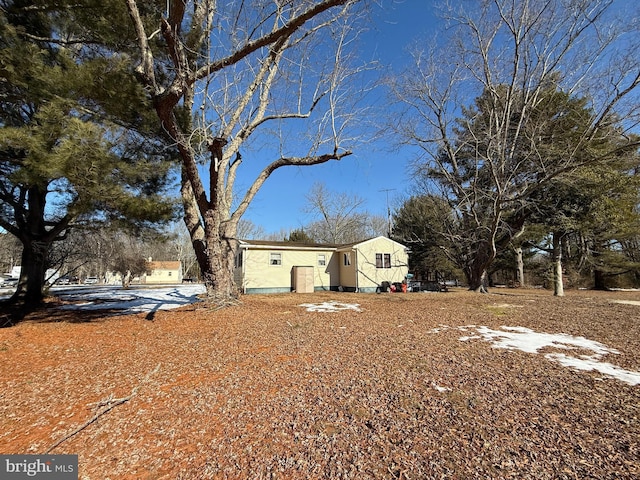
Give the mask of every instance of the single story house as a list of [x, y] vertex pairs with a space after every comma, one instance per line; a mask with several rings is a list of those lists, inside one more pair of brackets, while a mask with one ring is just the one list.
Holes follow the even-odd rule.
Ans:
[[148, 284], [174, 284], [182, 282], [182, 267], [180, 261], [155, 261], [149, 260], [147, 263], [148, 273], [141, 276], [141, 283]]
[[257, 293], [308, 292], [327, 290], [359, 292], [374, 292], [385, 282], [393, 283], [405, 281], [408, 271], [408, 252], [405, 246], [388, 238], [380, 236], [368, 240], [347, 244], [327, 244], [249, 240], [240, 241], [235, 263], [235, 279], [243, 293]]

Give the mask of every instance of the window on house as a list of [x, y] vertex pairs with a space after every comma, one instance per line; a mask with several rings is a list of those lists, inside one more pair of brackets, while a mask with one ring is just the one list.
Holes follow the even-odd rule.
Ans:
[[272, 265], [282, 265], [282, 254], [280, 253], [270, 253], [270, 259], [269, 264]]
[[326, 264], [326, 256], [323, 254], [319, 254], [318, 257], [318, 266], [325, 266]]
[[243, 252], [241, 252], [237, 254], [235, 258], [235, 267], [238, 268], [242, 267], [243, 258], [242, 253]]
[[343, 254], [343, 260], [344, 266], [350, 266], [351, 264], [351, 256], [350, 252], [348, 252]]
[[376, 253], [376, 268], [391, 268], [391, 256], [390, 254]]

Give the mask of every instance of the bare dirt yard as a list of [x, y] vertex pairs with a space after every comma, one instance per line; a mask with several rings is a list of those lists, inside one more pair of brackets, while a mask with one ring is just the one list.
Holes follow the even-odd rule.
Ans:
[[325, 293], [244, 296], [241, 305], [215, 311], [197, 304], [149, 314], [111, 316], [108, 312], [51, 310], [16, 326], [0, 330], [0, 453], [66, 453], [79, 455], [79, 479], [427, 479], [431, 478], [640, 479], [640, 292], [567, 292], [566, 298], [555, 298], [546, 291], [502, 289], [483, 296], [460, 290], [447, 293], [369, 294]]

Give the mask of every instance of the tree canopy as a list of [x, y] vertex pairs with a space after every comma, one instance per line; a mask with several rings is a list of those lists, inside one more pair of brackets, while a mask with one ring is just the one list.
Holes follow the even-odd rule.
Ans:
[[[471, 289], [482, 291], [487, 283], [487, 273], [499, 250], [506, 248], [523, 227], [535, 204], [536, 193], [558, 177], [589, 166], [609, 165], [622, 155], [634, 155], [638, 148], [638, 138], [631, 134], [638, 118], [637, 93], [640, 82], [640, 65], [631, 50], [619, 50], [617, 46], [639, 43], [640, 39], [629, 20], [612, 18], [611, 2], [586, 1], [530, 1], [518, 2], [496, 0], [452, 8], [446, 12], [451, 28], [439, 39], [440, 44], [429, 51], [419, 50], [414, 54], [415, 65], [393, 83], [397, 97], [406, 107], [396, 130], [409, 143], [420, 147], [424, 154], [416, 168], [430, 190], [447, 199], [465, 234], [462, 241], [467, 254], [463, 267]], [[610, 78], [610, 84], [602, 86], [600, 79]]]
[[[182, 160], [182, 196], [185, 222], [203, 275], [209, 300], [222, 304], [235, 301], [238, 293], [233, 274], [239, 221], [265, 181], [279, 168], [290, 166], [311, 166], [350, 156], [354, 133], [350, 128], [357, 118], [359, 110], [354, 106], [362, 91], [351, 87], [364, 67], [352, 54], [359, 29], [359, 6], [364, 0], [275, 1], [257, 2], [232, 1], [223, 3], [200, 0], [169, 0], [164, 9], [150, 9], [145, 2], [127, 0], [130, 24], [135, 30], [138, 43], [135, 53], [137, 78], [146, 89], [163, 128], [175, 144]], [[248, 185], [238, 190], [236, 181], [240, 171], [250, 171]], [[198, 164], [206, 165], [207, 172], [202, 175]]]
[[[91, 26], [93, 40], [114, 34], [104, 25], [99, 29], [100, 13], [108, 13], [92, 4], [39, 2], [35, 5], [31, 2], [4, 2], [0, 16], [0, 227], [19, 239], [23, 246], [21, 280], [11, 302], [20, 305], [37, 305], [41, 299], [45, 272], [52, 243], [64, 239], [70, 228], [105, 223], [143, 227], [169, 219], [173, 214], [173, 202], [162, 195], [170, 180], [171, 157], [175, 154], [163, 142], [160, 130], [150, 121], [152, 111], [144, 104], [145, 92], [132, 76], [133, 69], [126, 56], [106, 54], [87, 39], [80, 39], [75, 36], [80, 24], [68, 22], [67, 9], [83, 10]], [[93, 9], [93, 15], [87, 15], [86, 9]]]

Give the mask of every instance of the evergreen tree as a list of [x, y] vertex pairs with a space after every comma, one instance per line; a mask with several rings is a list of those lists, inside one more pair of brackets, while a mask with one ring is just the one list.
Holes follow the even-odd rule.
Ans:
[[422, 173], [431, 183], [429, 192], [440, 191], [456, 211], [466, 236], [462, 237], [470, 255], [464, 269], [471, 289], [483, 292], [493, 262], [500, 251], [508, 247], [520, 233], [532, 208], [531, 200], [536, 192], [557, 177], [585, 165], [607, 164], [625, 148], [627, 153], [637, 150], [639, 140], [630, 134], [637, 125], [637, 96], [640, 86], [640, 64], [632, 49], [640, 39], [632, 16], [619, 16], [612, 3], [593, 0], [535, 0], [523, 2], [497, 0], [451, 5], [442, 13], [451, 21], [431, 49], [421, 49], [415, 53], [415, 64], [392, 84], [397, 97], [406, 107], [402, 115], [394, 118], [393, 126], [407, 142], [420, 148], [423, 153]]
[[[44, 277], [52, 244], [64, 239], [70, 228], [106, 223], [144, 228], [169, 218], [173, 212], [173, 204], [162, 196], [169, 180], [170, 154], [149, 120], [152, 116], [144, 103], [144, 92], [131, 76], [132, 68], [125, 56], [107, 55], [85, 39], [77, 39], [78, 24], [68, 31], [63, 16], [57, 15], [53, 2], [27, 2], [22, 1], [4, 2], [0, 17], [0, 226], [21, 241], [23, 247], [21, 275], [17, 290], [10, 300], [18, 320], [27, 309], [39, 305], [43, 297]], [[66, 5], [55, 3], [55, 8], [78, 8], [97, 25], [101, 17], [96, 9], [91, 16], [91, 2]], [[110, 30], [104, 26], [101, 30], [93, 29], [94, 35]]]
[[392, 239], [409, 246], [409, 259], [410, 269], [415, 272], [427, 274], [434, 271], [445, 272], [451, 272], [457, 270], [458, 266], [464, 264], [464, 252], [459, 249], [459, 235], [463, 233], [452, 209], [444, 198], [433, 195], [424, 195], [410, 197], [393, 215]]

